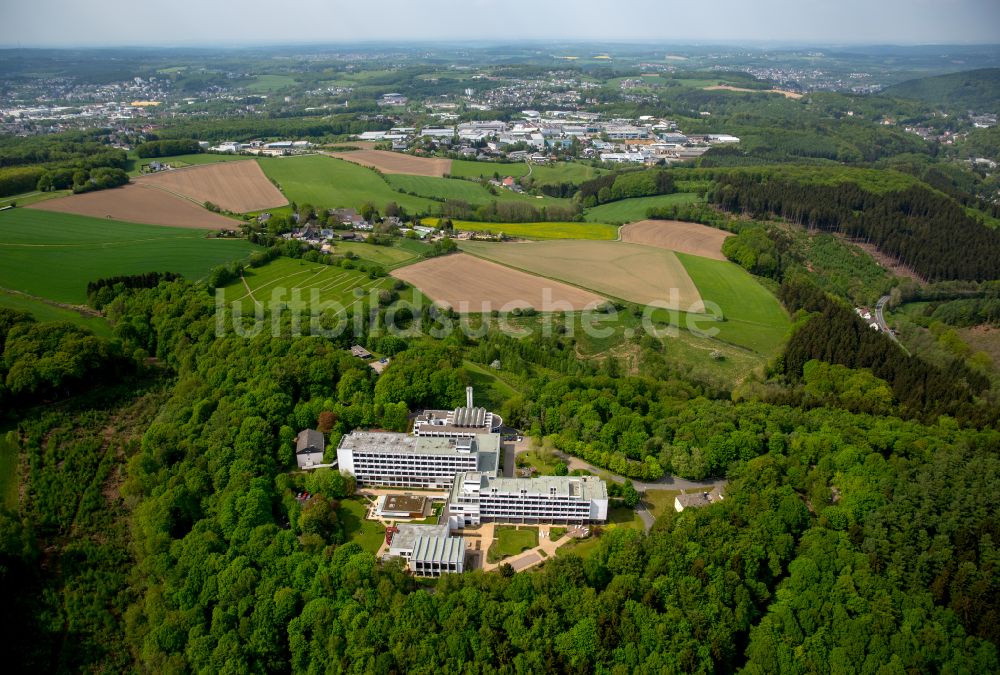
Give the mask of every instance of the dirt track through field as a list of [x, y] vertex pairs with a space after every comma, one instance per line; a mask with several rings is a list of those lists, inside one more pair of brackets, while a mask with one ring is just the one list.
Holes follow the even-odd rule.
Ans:
[[445, 303], [461, 313], [479, 313], [494, 310], [533, 307], [540, 311], [579, 310], [600, 304], [605, 300], [594, 293], [559, 282], [523, 272], [465, 254], [454, 254], [435, 258], [393, 271], [391, 275], [410, 283], [433, 300]]
[[240, 213], [282, 206], [288, 203], [287, 199], [269, 180], [255, 161], [247, 160], [194, 166], [159, 172], [134, 179], [137, 184], [159, 188], [183, 196], [200, 204], [211, 202], [225, 210]]
[[732, 234], [721, 230], [696, 223], [664, 220], [645, 220], [623, 226], [620, 231], [621, 241], [647, 245], [718, 260], [727, 260], [721, 250], [723, 242]]
[[109, 218], [128, 222], [201, 229], [238, 229], [240, 222], [223, 216], [213, 213], [188, 200], [140, 183], [133, 183], [121, 187], [75, 195], [71, 195], [30, 205], [25, 208], [103, 218]]
[[444, 158], [429, 158], [417, 157], [401, 153], [377, 150], [360, 150], [358, 151], [326, 153], [331, 156], [365, 166], [377, 169], [386, 174], [404, 174], [434, 177], [442, 177], [451, 171], [451, 160]]

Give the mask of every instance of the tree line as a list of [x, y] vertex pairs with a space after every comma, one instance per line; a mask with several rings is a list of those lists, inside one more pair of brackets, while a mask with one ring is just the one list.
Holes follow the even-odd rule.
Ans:
[[923, 278], [930, 280], [960, 279], [983, 280], [1000, 278], [1000, 232], [988, 228], [967, 214], [962, 207], [944, 195], [921, 185], [914, 185], [898, 190], [876, 191], [850, 181], [829, 185], [797, 180], [765, 171], [743, 171], [719, 175], [715, 189], [709, 193], [709, 201], [726, 210], [759, 218], [780, 217], [804, 226], [838, 233], [874, 244], [880, 251], [912, 269]]

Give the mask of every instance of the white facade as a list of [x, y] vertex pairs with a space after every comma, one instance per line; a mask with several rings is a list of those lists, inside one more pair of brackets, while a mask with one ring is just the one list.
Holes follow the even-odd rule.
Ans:
[[429, 488], [447, 489], [451, 487], [457, 473], [468, 471], [480, 471], [496, 475], [499, 459], [500, 438], [498, 434], [478, 434], [471, 438], [452, 438], [420, 437], [402, 433], [356, 431], [343, 437], [337, 450], [339, 470], [355, 476], [359, 485], [370, 486]]
[[608, 500], [607, 487], [603, 480], [593, 476], [578, 476], [526, 478], [499, 478], [476, 472], [468, 472], [456, 477], [449, 499], [448, 512], [451, 526], [456, 528], [488, 522], [529, 523], [572, 523], [605, 522], [608, 515]]

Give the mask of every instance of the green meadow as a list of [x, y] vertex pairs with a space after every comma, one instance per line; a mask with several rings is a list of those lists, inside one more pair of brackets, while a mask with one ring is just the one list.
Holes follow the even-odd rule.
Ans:
[[72, 304], [83, 304], [86, 300], [86, 284], [99, 278], [156, 271], [172, 271], [194, 280], [203, 278], [214, 266], [246, 256], [257, 247], [244, 240], [208, 239], [202, 231], [132, 223], [20, 208], [0, 212], [0, 287], [24, 292], [35, 296]]
[[342, 307], [347, 307], [381, 289], [390, 288], [395, 280], [389, 277], [371, 280], [367, 273], [334, 266], [281, 257], [259, 268], [246, 269], [244, 277], [245, 284], [239, 280], [224, 289], [226, 303], [239, 302], [244, 311], [252, 311], [255, 301], [269, 307], [277, 303], [291, 302], [296, 296], [302, 302], [309, 303], [315, 290], [321, 303], [337, 303]]
[[365, 202], [371, 202], [380, 210], [389, 202], [393, 201], [414, 213], [429, 212], [437, 208], [439, 203], [431, 200], [401, 193], [394, 190], [372, 169], [324, 155], [308, 155], [278, 158], [262, 158], [257, 160], [268, 177], [276, 181], [288, 199], [299, 204], [307, 203], [323, 208], [358, 208]]
[[747, 348], [764, 355], [770, 356], [777, 352], [790, 327], [790, 319], [776, 297], [746, 271], [734, 263], [710, 259], [683, 253], [675, 253], [699, 290], [704, 302], [715, 302], [721, 308], [724, 320], [715, 324], [699, 321], [698, 326], [703, 329], [715, 327], [719, 329], [718, 339]]
[[584, 218], [589, 221], [595, 222], [624, 224], [646, 219], [648, 209], [654, 207], [659, 208], [673, 205], [694, 203], [699, 200], [698, 195], [691, 193], [676, 193], [672, 194], [627, 199], [609, 203], [587, 209]]

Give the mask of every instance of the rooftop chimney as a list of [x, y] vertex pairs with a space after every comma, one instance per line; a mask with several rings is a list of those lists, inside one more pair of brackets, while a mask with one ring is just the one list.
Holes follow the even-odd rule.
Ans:
[[468, 408], [473, 408], [473, 386], [466, 386], [466, 395], [467, 399], [466, 406]]

